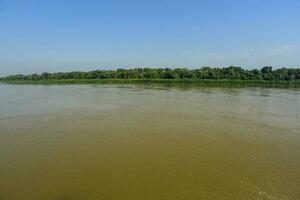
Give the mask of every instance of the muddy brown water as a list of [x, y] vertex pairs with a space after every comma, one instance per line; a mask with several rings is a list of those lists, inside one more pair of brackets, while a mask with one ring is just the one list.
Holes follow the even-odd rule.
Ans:
[[300, 89], [243, 88], [211, 88], [197, 87], [181, 88], [152, 85], [12, 85], [1, 84], [0, 89], [0, 200], [139, 200], [173, 200], [178, 199], [195, 200], [199, 199], [250, 200], [300, 200]]

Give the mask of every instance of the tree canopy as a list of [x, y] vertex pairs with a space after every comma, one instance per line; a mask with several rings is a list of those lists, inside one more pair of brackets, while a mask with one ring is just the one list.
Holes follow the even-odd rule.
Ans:
[[181, 68], [138, 68], [128, 69], [106, 70], [96, 70], [85, 72], [80, 71], [51, 73], [45, 72], [41, 74], [34, 74], [24, 75], [20, 74], [16, 75], [12, 75], [1, 78], [0, 80], [52, 80], [75, 79], [218, 79], [251, 80], [282, 81], [291, 81], [300, 80], [300, 68], [281, 68], [273, 70], [272, 66], [267, 66], [260, 69], [244, 69], [240, 67], [234, 66], [224, 68], [220, 68], [204, 67], [195, 69]]

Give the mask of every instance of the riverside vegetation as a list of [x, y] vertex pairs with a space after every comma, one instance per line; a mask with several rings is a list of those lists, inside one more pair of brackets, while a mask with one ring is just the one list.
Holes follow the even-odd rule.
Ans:
[[234, 66], [224, 68], [220, 68], [204, 67], [196, 69], [180, 68], [171, 69], [169, 68], [138, 68], [128, 69], [106, 70], [97, 70], [86, 72], [79, 71], [50, 73], [46, 72], [39, 74], [21, 75], [23, 74], [12, 75], [0, 78], [0, 81], [12, 83], [186, 83], [211, 84], [223, 85], [224, 84], [232, 84], [241, 85], [245, 84], [272, 85], [285, 85], [300, 86], [300, 68], [281, 68], [273, 70], [272, 66], [267, 66], [260, 69], [249, 70]]

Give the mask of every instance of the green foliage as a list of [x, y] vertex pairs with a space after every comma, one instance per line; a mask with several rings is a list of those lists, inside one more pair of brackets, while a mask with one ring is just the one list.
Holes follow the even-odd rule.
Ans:
[[144, 80], [147, 79], [184, 80], [188, 79], [195, 80], [209, 79], [218, 80], [220, 79], [225, 80], [241, 80], [264, 81], [295, 81], [300, 80], [300, 68], [282, 68], [274, 70], [269, 66], [264, 67], [260, 70], [257, 69], [249, 70], [234, 66], [232, 66], [225, 68], [218, 68], [204, 67], [196, 69], [180, 68], [171, 69], [169, 68], [138, 68], [128, 69], [106, 70], [97, 70], [86, 72], [75, 71], [71, 72], [45, 73], [39, 74], [21, 75], [21, 74], [4, 77], [0, 79], [5, 81], [14, 80], [30, 81], [47, 80], [68, 80], [72, 79], [81, 80], [89, 80], [122, 79], [140, 79]]

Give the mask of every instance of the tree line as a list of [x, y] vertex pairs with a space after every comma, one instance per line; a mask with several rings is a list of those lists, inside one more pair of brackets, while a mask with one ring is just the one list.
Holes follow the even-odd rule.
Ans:
[[197, 69], [179, 68], [172, 69], [170, 68], [138, 68], [128, 69], [106, 70], [96, 70], [85, 72], [80, 71], [51, 73], [45, 72], [41, 74], [34, 74], [24, 75], [20, 74], [16, 75], [11, 75], [0, 79], [1, 80], [53, 80], [76, 79], [224, 79], [247, 80], [255, 80], [278, 81], [293, 81], [300, 80], [300, 68], [281, 68], [273, 70], [272, 66], [267, 66], [260, 69], [254, 69], [250, 70], [239, 67], [233, 66], [222, 68], [203, 67]]

